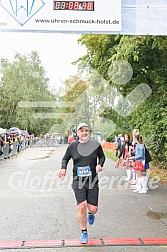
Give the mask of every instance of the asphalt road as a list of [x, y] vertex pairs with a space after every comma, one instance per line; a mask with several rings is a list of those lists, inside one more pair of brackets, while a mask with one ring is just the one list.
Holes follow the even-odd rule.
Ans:
[[[67, 177], [62, 181], [58, 178], [58, 174], [60, 167], [61, 159], [68, 145], [60, 145], [56, 147], [47, 147], [29, 148], [20, 153], [19, 156], [0, 162], [0, 241], [13, 241], [20, 240], [24, 241], [31, 240], [64, 240], [79, 239], [80, 233], [76, 217], [77, 211], [75, 199], [71, 188], [72, 172], [72, 161], [69, 162]], [[150, 188], [147, 194], [138, 194], [131, 191], [128, 182], [124, 182], [125, 172], [122, 168], [114, 169], [114, 162], [107, 158], [102, 172], [99, 177], [100, 183], [99, 212], [96, 215], [95, 223], [88, 227], [89, 238], [94, 239], [117, 238], [162, 238], [167, 237], [167, 188], [158, 183], [156, 177], [150, 181]], [[51, 251], [114, 251], [121, 252], [126, 251], [130, 252], [136, 249], [134, 246], [122, 246], [110, 247], [79, 247], [55, 248], [12, 249], [4, 251], [32, 251], [36, 252]], [[161, 251], [166, 251], [167, 247], [159, 246], [137, 247], [137, 251]]]

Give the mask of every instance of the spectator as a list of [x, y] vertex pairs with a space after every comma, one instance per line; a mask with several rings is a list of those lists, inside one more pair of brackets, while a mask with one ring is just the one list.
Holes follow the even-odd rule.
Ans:
[[122, 134], [118, 134], [118, 137], [116, 139], [116, 145], [117, 143], [116, 152], [116, 156], [117, 158], [121, 149], [121, 142], [122, 144], [121, 140]]
[[[134, 155], [135, 151], [136, 142], [135, 141], [135, 136], [138, 135], [139, 135], [139, 130], [137, 129], [133, 129], [132, 134], [132, 145], [130, 149], [131, 156], [132, 155]], [[135, 169], [132, 168], [132, 180], [129, 181], [131, 185], [135, 185], [137, 182], [137, 174], [135, 170]]]
[[69, 145], [70, 144], [75, 141], [75, 139], [73, 135], [69, 135], [68, 140]]
[[124, 139], [121, 150], [123, 159], [123, 167], [126, 168], [127, 177], [123, 180], [128, 181], [130, 181], [132, 172], [132, 168], [130, 164], [131, 163], [126, 161], [126, 160], [129, 156], [130, 152], [129, 154], [130, 150], [130, 146], [132, 146], [132, 142], [131, 142], [129, 134], [125, 134], [124, 137]]
[[2, 137], [0, 137], [0, 157], [3, 153], [3, 151], [4, 141]]
[[142, 141], [142, 137], [140, 135], [136, 135], [134, 140], [135, 140], [136, 145], [135, 150], [135, 156], [130, 157], [129, 160], [135, 160], [134, 165], [134, 169], [136, 170], [138, 178], [138, 183], [135, 187], [133, 191], [135, 192], [142, 193], [147, 193], [147, 191], [146, 180], [144, 179], [143, 172], [145, 171], [145, 167], [143, 163], [143, 162], [145, 159], [145, 149], [144, 145]]

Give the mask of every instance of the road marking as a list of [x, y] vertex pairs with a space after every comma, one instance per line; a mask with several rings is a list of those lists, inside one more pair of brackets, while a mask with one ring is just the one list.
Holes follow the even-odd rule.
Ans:
[[60, 247], [58, 248], [69, 247], [86, 247], [111, 246], [152, 246], [167, 247], [167, 238], [106, 238], [102, 239], [90, 239], [87, 244], [82, 245], [78, 239], [68, 240], [39, 240], [17, 241], [0, 241], [0, 249], [9, 249], [13, 248], [17, 249], [34, 248], [53, 248]]

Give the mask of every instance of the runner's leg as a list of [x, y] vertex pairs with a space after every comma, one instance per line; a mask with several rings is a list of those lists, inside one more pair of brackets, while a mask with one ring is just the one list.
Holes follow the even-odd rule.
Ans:
[[90, 205], [92, 204], [87, 204], [88, 212], [94, 214], [98, 211], [98, 206]]
[[78, 215], [77, 213], [78, 218], [78, 222], [81, 229], [82, 230], [88, 229], [87, 228], [87, 203], [85, 200], [83, 203], [82, 201], [79, 205], [78, 203], [77, 209], [78, 207]]

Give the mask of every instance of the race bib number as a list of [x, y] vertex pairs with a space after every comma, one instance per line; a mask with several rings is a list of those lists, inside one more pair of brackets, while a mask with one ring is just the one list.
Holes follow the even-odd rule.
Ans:
[[82, 177], [91, 176], [92, 174], [92, 170], [91, 172], [90, 166], [86, 166], [84, 167], [77, 167], [77, 176]]

